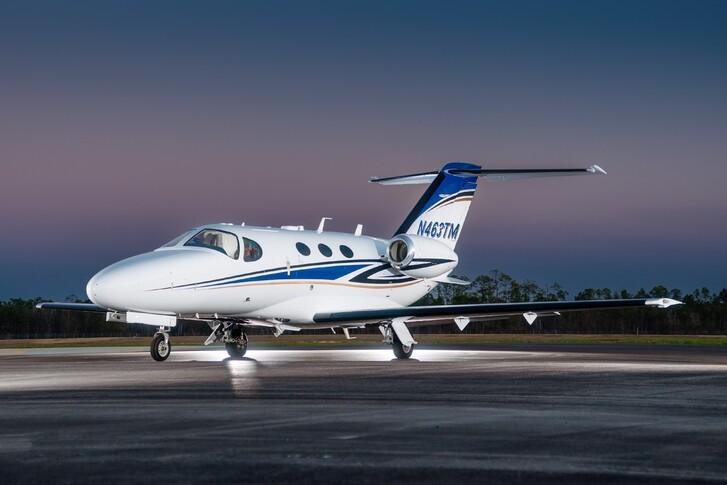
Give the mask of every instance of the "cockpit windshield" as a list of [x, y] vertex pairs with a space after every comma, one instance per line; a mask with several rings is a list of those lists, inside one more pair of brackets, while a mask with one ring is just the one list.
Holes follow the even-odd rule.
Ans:
[[208, 229], [203, 229], [183, 245], [185, 246], [209, 248], [221, 252], [234, 259], [238, 259], [240, 250], [239, 247], [239, 241], [236, 235], [223, 231]]
[[162, 246], [160, 247], [165, 248], [167, 248], [177, 246], [180, 242], [184, 240], [193, 234], [193, 231], [188, 231], [175, 238]]

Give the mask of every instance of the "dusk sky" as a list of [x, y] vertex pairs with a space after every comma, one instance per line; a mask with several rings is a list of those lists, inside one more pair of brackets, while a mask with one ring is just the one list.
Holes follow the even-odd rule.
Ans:
[[600, 164], [609, 176], [480, 183], [458, 246], [460, 264], [455, 274], [473, 276], [497, 268], [519, 279], [561, 283], [573, 294], [586, 287], [649, 289], [659, 284], [689, 290], [704, 286], [716, 291], [727, 285], [727, 1], [634, 1], [376, 2], [372, 1], [290, 2], [125, 1], [47, 2], [0, 0], [0, 299], [42, 297], [61, 300], [72, 293], [85, 298], [85, 283], [97, 271], [118, 260], [153, 249], [194, 226], [220, 221], [269, 226], [299, 224], [314, 229], [322, 216], [333, 217], [326, 229], [350, 232], [361, 222], [367, 235], [390, 237], [422, 193], [424, 186], [384, 187], [367, 183], [371, 176], [390, 176], [438, 169], [448, 161], [466, 161], [492, 168], [570, 168]]

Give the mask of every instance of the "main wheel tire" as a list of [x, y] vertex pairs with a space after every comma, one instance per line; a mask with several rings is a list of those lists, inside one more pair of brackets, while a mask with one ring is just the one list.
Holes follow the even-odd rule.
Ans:
[[158, 361], [162, 361], [166, 360], [169, 356], [171, 351], [171, 342], [166, 339], [164, 335], [160, 333], [155, 335], [151, 343], [150, 350], [151, 355], [154, 360]]
[[246, 340], [239, 343], [229, 342], [225, 343], [225, 347], [229, 356], [234, 359], [242, 358], [245, 354], [247, 349], [247, 342]]
[[403, 345], [395, 333], [392, 345], [395, 356], [399, 359], [408, 359], [412, 355], [414, 346], [413, 344], [408, 346]]

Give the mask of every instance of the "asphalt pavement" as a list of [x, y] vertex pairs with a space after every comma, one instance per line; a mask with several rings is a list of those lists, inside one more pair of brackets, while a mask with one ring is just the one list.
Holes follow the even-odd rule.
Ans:
[[721, 346], [542, 344], [496, 345], [416, 348], [412, 360], [396, 361], [389, 347], [317, 349], [250, 349], [243, 360], [230, 360], [222, 349], [175, 348], [167, 362], [153, 362], [146, 348], [29, 349], [0, 351], [0, 478], [3, 483], [175, 482], [304, 483], [411, 483], [727, 482], [727, 349]]

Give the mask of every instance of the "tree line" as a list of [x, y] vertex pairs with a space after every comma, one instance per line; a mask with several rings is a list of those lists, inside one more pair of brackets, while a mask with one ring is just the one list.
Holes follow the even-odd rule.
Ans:
[[[649, 307], [566, 313], [561, 316], [538, 318], [533, 325], [528, 325], [522, 317], [486, 322], [472, 322], [466, 327], [465, 333], [653, 334], [693, 335], [698, 334], [712, 335], [727, 334], [727, 288], [715, 293], [706, 288], [696, 289], [690, 292], [658, 285], [648, 290], [641, 288], [633, 294], [624, 289], [587, 288], [573, 295], [574, 300], [646, 298], [671, 298], [682, 301], [684, 305], [663, 309]], [[150, 326], [106, 322], [104, 314], [96, 313], [41, 310], [34, 308], [43, 298], [25, 299], [14, 298], [6, 301], [0, 301], [0, 339], [53, 338], [132, 336], [151, 336], [156, 330]], [[561, 301], [569, 299], [570, 294], [562, 285], [555, 283], [542, 286], [531, 280], [519, 281], [498, 269], [470, 280], [470, 285], [440, 285], [415, 304], [422, 305], [497, 303], [528, 301]], [[178, 335], [207, 335], [210, 330], [205, 323], [180, 320], [174, 333]], [[453, 324], [418, 328], [419, 333], [443, 333], [460, 332]], [[72, 294], [65, 300], [69, 302], [83, 302]], [[250, 333], [267, 333], [267, 329], [251, 329]]]
[[[659, 285], [648, 290], [641, 288], [632, 293], [625, 289], [597, 288], [587, 288], [575, 294], [571, 299], [580, 300], [647, 298], [670, 298], [681, 301], [685, 304], [663, 309], [648, 307], [565, 313], [559, 317], [538, 318], [531, 328], [525, 323], [523, 318], [514, 318], [502, 321], [471, 323], [465, 331], [473, 333], [516, 333], [533, 332], [537, 333], [592, 334], [602, 333], [621, 334], [722, 335], [727, 333], [727, 287], [714, 294], [706, 287], [689, 292]], [[555, 283], [543, 286], [532, 280], [519, 281], [500, 270], [494, 270], [470, 280], [466, 277], [459, 278], [470, 282], [468, 286], [456, 285], [440, 285], [415, 304], [422, 305], [497, 303], [537, 301], [563, 301], [569, 299], [570, 294], [562, 285]]]

